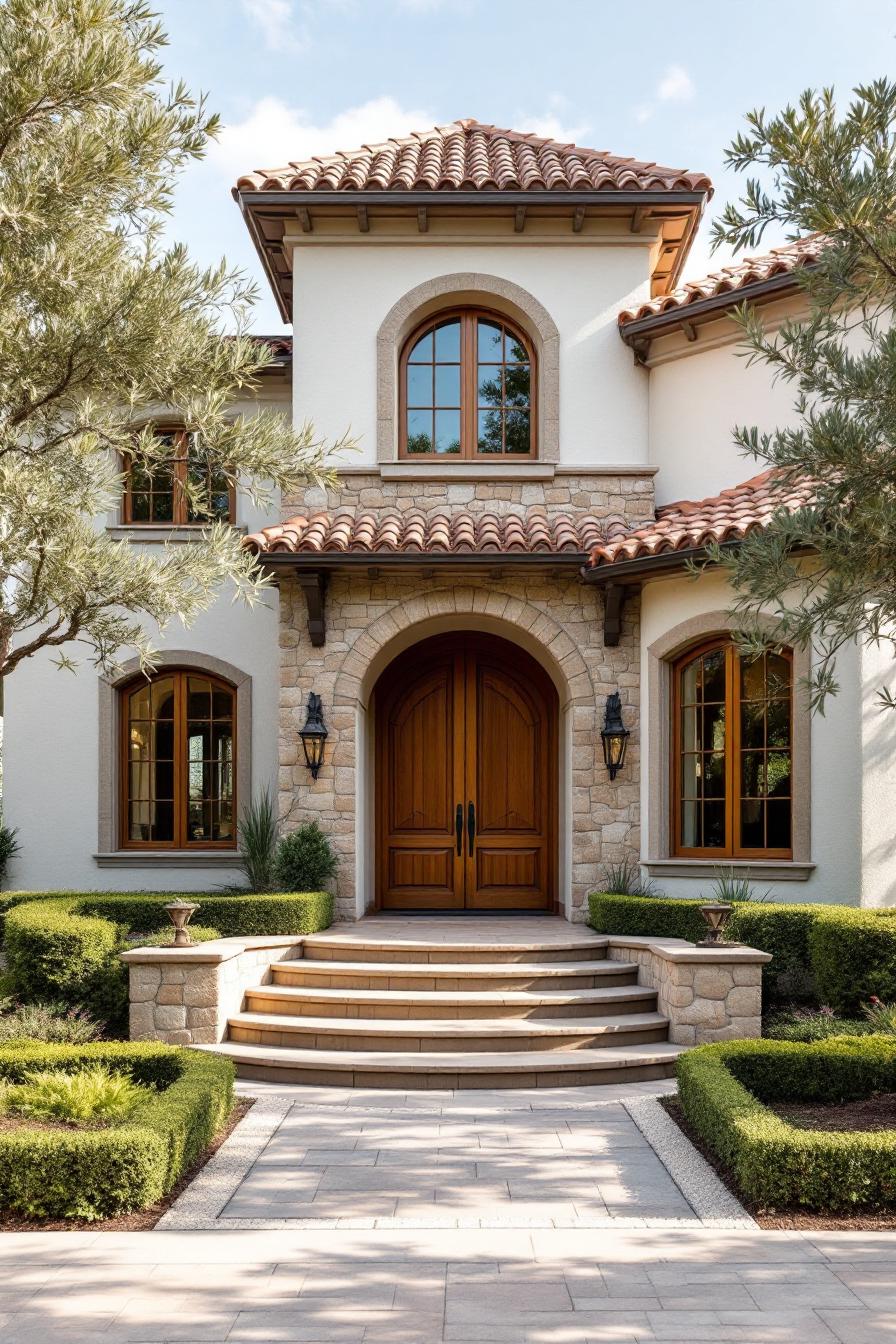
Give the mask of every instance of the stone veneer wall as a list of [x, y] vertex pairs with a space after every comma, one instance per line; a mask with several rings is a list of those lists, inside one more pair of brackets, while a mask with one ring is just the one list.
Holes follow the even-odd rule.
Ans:
[[[622, 636], [617, 648], [604, 648], [602, 596], [569, 571], [520, 569], [496, 554], [494, 576], [380, 571], [373, 578], [366, 567], [331, 573], [326, 599], [327, 638], [323, 647], [313, 648], [307, 634], [307, 607], [299, 585], [285, 573], [280, 579], [280, 633], [279, 810], [286, 832], [315, 817], [332, 840], [340, 860], [336, 889], [336, 918], [356, 918], [358, 812], [366, 806], [372, 771], [359, 766], [358, 747], [372, 684], [371, 670], [391, 643], [417, 626], [420, 638], [444, 629], [484, 629], [540, 648], [560, 687], [560, 708], [571, 716], [571, 758], [565, 805], [571, 815], [570, 851], [565, 858], [573, 920], [586, 919], [586, 899], [607, 863], [640, 856], [639, 766], [640, 668], [639, 603], [634, 594], [626, 603]], [[326, 502], [328, 507], [357, 506], [377, 509], [522, 513], [615, 516], [638, 522], [653, 511], [652, 475], [558, 475], [546, 481], [382, 479], [373, 473], [348, 476]], [[603, 764], [600, 736], [606, 697], [618, 689], [631, 735], [625, 769], [612, 783]], [[321, 694], [329, 734], [325, 762], [316, 781], [309, 777], [298, 736], [310, 690]], [[305, 500], [286, 500], [283, 515], [324, 505], [320, 495], [310, 491]], [[367, 837], [368, 861], [372, 863], [373, 836]], [[561, 768], [561, 832], [564, 808]]]
[[[498, 478], [488, 480], [464, 478], [464, 467], [457, 463], [458, 481], [411, 476], [397, 479], [383, 479], [378, 471], [344, 473], [338, 489], [328, 491], [311, 489], [299, 494], [285, 496], [282, 503], [283, 518], [312, 509], [354, 507], [399, 511], [449, 512], [456, 507], [472, 513], [524, 514], [531, 509], [548, 515], [586, 513], [606, 518], [619, 517], [636, 524], [653, 518], [654, 502], [653, 473], [611, 474], [583, 471], [579, 474], [558, 473], [545, 480]], [[445, 476], [452, 472], [448, 465]]]
[[752, 948], [733, 945], [702, 947], [685, 940], [611, 936], [608, 951], [609, 959], [638, 963], [639, 984], [657, 989], [657, 1009], [670, 1019], [669, 1039], [672, 1043], [690, 1046], [725, 1040], [757, 1038], [761, 1036], [762, 966], [772, 959], [770, 955]]

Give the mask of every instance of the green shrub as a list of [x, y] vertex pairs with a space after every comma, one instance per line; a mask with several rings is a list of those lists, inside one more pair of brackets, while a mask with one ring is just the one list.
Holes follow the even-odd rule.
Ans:
[[[172, 894], [56, 893], [37, 899], [30, 893], [18, 901], [7, 898], [4, 935], [11, 992], [24, 1002], [54, 1000], [83, 1006], [106, 1021], [114, 1031], [123, 1029], [127, 1008], [127, 971], [118, 954], [127, 946], [131, 929], [146, 935], [145, 943], [156, 944], [158, 934], [172, 930], [164, 905]], [[329, 893], [317, 892], [197, 896], [202, 916], [224, 937], [314, 933], [329, 926], [333, 917], [333, 898]]]
[[241, 861], [250, 892], [269, 892], [275, 888], [275, 861], [279, 831], [278, 817], [270, 791], [266, 789], [243, 810], [239, 824]]
[[43, 1129], [26, 1125], [0, 1131], [0, 1209], [29, 1217], [99, 1219], [142, 1208], [156, 1203], [197, 1159], [227, 1119], [232, 1106], [233, 1067], [230, 1061], [212, 1054], [151, 1043], [106, 1043], [77, 1047], [34, 1045], [0, 1048], [0, 1084], [21, 1084], [35, 1068], [57, 1068], [70, 1073], [101, 1064], [152, 1090], [125, 1122], [100, 1129]]
[[703, 1046], [685, 1053], [677, 1062], [679, 1096], [687, 1121], [732, 1173], [742, 1197], [760, 1210], [803, 1208], [833, 1213], [886, 1206], [896, 1202], [896, 1131], [854, 1132], [812, 1131], [787, 1123], [762, 1103], [775, 1102], [824, 1102], [837, 1104], [896, 1088], [896, 1040], [878, 1036], [860, 1038], [838, 1038], [811, 1045], [777, 1041], [744, 1041]]
[[10, 999], [0, 1003], [0, 1045], [15, 1041], [28, 1040], [62, 1044], [80, 1044], [99, 1039], [105, 1025], [82, 1008], [59, 1002], [15, 1004]]
[[[752, 900], [736, 903], [726, 931], [729, 939], [770, 953], [773, 960], [763, 968], [763, 991], [767, 1003], [789, 998], [828, 1003], [840, 1013], [854, 1013], [860, 1002], [875, 994], [882, 998], [896, 998], [896, 911], [865, 911], [849, 906]], [[590, 923], [598, 932], [628, 936], [678, 937], [698, 942], [707, 929], [700, 913], [701, 899], [657, 898], [596, 893], [589, 897]]]
[[305, 824], [282, 839], [277, 848], [274, 865], [274, 875], [277, 886], [282, 890], [299, 892], [316, 891], [337, 871], [337, 860], [329, 840], [316, 820]]
[[803, 1007], [793, 1011], [783, 1011], [769, 1015], [763, 1022], [763, 1036], [769, 1039], [808, 1043], [830, 1039], [835, 1036], [849, 1035], [862, 1036], [872, 1034], [874, 1027], [866, 1020], [837, 1017], [829, 1008], [812, 1009]]
[[150, 1089], [134, 1082], [124, 1074], [112, 1071], [103, 1065], [95, 1065], [72, 1072], [56, 1069], [35, 1070], [27, 1075], [23, 1083], [9, 1088], [5, 1099], [7, 1109], [36, 1119], [58, 1119], [81, 1123], [119, 1121], [127, 1117], [142, 1103], [149, 1099]]
[[0, 886], [5, 879], [10, 859], [20, 852], [21, 847], [16, 839], [17, 831], [4, 825], [0, 824]]
[[830, 907], [820, 907], [809, 936], [809, 953], [819, 996], [836, 1010], [846, 1014], [854, 1013], [874, 995], [886, 1001], [896, 1000], [896, 911]]

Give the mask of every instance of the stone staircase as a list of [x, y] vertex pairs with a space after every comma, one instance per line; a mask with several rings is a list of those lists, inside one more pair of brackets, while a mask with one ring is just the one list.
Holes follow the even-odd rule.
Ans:
[[668, 1020], [657, 1011], [656, 991], [639, 985], [637, 964], [607, 958], [607, 941], [592, 933], [578, 934], [568, 925], [548, 939], [513, 941], [490, 937], [484, 922], [476, 942], [331, 933], [305, 937], [303, 959], [272, 964], [270, 983], [246, 990], [244, 1010], [230, 1015], [227, 1039], [211, 1048], [234, 1059], [240, 1077], [284, 1083], [413, 1089], [557, 1087], [650, 1080], [672, 1075], [680, 1047], [668, 1042]]

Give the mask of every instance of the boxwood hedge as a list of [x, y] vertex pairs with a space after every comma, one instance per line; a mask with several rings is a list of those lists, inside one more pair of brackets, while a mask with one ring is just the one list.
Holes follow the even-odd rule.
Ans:
[[867, 1132], [834, 1132], [799, 1128], [776, 1115], [765, 1102], [845, 1102], [896, 1089], [896, 1039], [871, 1035], [863, 1038], [835, 1038], [809, 1045], [780, 1041], [744, 1041], [701, 1046], [682, 1055], [677, 1064], [679, 1095], [687, 1121], [732, 1174], [743, 1199], [760, 1211], [796, 1208], [834, 1213], [891, 1206], [896, 1202], [896, 1129]]
[[[728, 937], [771, 954], [773, 959], [762, 971], [765, 999], [800, 998], [826, 1003], [842, 1013], [855, 1012], [873, 993], [885, 1001], [896, 998], [896, 910], [869, 911], [850, 906], [756, 901], [736, 903], [728, 928]], [[706, 926], [699, 912], [701, 900], [592, 893], [589, 899], [591, 925], [601, 933], [684, 938], [695, 942], [704, 936]]]
[[[149, 933], [171, 927], [163, 905], [174, 897], [170, 894], [110, 893], [52, 894], [39, 898], [20, 893], [6, 899], [4, 941], [10, 990], [22, 1001], [52, 1000], [83, 1005], [118, 1029], [123, 1023], [127, 1005], [127, 973], [118, 956], [130, 932]], [[326, 892], [253, 895], [197, 895], [201, 922], [220, 931], [221, 937], [310, 933], [328, 927], [333, 917], [333, 897]]]
[[19, 1082], [33, 1068], [60, 1068], [72, 1071], [96, 1063], [127, 1073], [134, 1081], [155, 1088], [155, 1094], [121, 1123], [102, 1128], [46, 1128], [27, 1123], [0, 1131], [0, 1210], [26, 1217], [97, 1219], [145, 1208], [160, 1200], [196, 1160], [221, 1128], [232, 1108], [234, 1070], [230, 1061], [215, 1055], [152, 1043], [105, 1042], [80, 1046], [65, 1046], [30, 1043], [0, 1049], [0, 1080]]

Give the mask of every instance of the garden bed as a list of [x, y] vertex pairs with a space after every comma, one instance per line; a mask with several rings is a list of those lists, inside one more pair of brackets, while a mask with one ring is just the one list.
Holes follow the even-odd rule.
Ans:
[[52, 1069], [72, 1076], [98, 1065], [148, 1090], [145, 1098], [123, 1119], [100, 1126], [77, 1125], [16, 1124], [0, 1132], [0, 1215], [14, 1223], [41, 1220], [91, 1223], [153, 1209], [195, 1167], [227, 1123], [233, 1107], [233, 1066], [229, 1061], [213, 1055], [155, 1044], [105, 1042], [79, 1046], [48, 1045], [34, 1042], [0, 1048], [0, 1081], [17, 1087], [27, 1083], [35, 1072]]
[[780, 1041], [742, 1041], [700, 1047], [678, 1061], [679, 1101], [669, 1102], [666, 1108], [762, 1227], [896, 1229], [896, 1039], [871, 1035], [862, 1038], [838, 1038], [809, 1045]]

